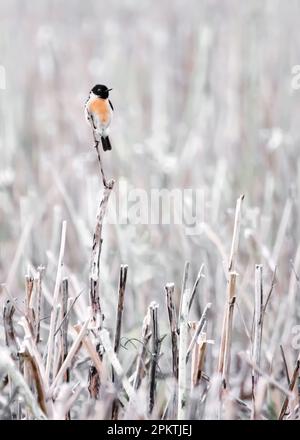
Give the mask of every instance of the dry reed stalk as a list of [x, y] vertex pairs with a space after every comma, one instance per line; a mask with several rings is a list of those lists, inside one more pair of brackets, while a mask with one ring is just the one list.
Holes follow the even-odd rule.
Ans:
[[278, 382], [278, 381], [267, 374], [260, 368], [244, 353], [239, 353], [239, 356], [243, 359], [244, 359], [247, 364], [258, 373], [258, 375], [266, 379], [267, 382], [271, 385], [276, 388], [285, 395], [290, 398], [293, 398], [293, 394], [291, 393], [289, 389], [287, 389]]
[[54, 339], [55, 327], [57, 315], [57, 309], [58, 301], [60, 290], [60, 286], [62, 274], [64, 253], [65, 248], [66, 234], [67, 222], [63, 220], [62, 226], [61, 239], [57, 271], [56, 279], [53, 297], [53, 301], [50, 319], [49, 333], [48, 338], [48, 345], [46, 367], [46, 373], [48, 380], [50, 377], [54, 347]]
[[[15, 307], [11, 301], [7, 300], [4, 306], [3, 311], [3, 321], [6, 345], [10, 351], [11, 356], [14, 361], [16, 361], [19, 370], [21, 370], [21, 363], [19, 353], [19, 349], [15, 334], [13, 322], [13, 316], [15, 312]], [[13, 391], [13, 385], [9, 376], [6, 373], [4, 383], [7, 382], [10, 386], [10, 395]], [[18, 400], [17, 405], [17, 413], [20, 413], [21, 409], [20, 403]]]
[[104, 170], [102, 163], [101, 156], [99, 150], [99, 141], [96, 140], [94, 136], [95, 143], [95, 147], [100, 168], [101, 176], [102, 176], [102, 180], [104, 187], [108, 189], [112, 189], [113, 183], [112, 183], [113, 181], [111, 180], [107, 182], [105, 175]]
[[[126, 285], [128, 265], [121, 265], [119, 279], [118, 300], [117, 311], [116, 324], [114, 340], [114, 350], [116, 354], [118, 354], [120, 345], [121, 334], [122, 320], [124, 305], [124, 297]], [[116, 398], [113, 402], [112, 411], [112, 419], [115, 420], [118, 418], [118, 401]], [[114, 371], [112, 369], [112, 382], [115, 383]]]
[[189, 312], [190, 310], [192, 305], [197, 289], [199, 283], [201, 278], [205, 276], [203, 274], [204, 264], [202, 264], [200, 268], [196, 279], [193, 287], [192, 290], [189, 306]]
[[[62, 314], [61, 337], [61, 348], [62, 346], [61, 355], [61, 363], [63, 363], [67, 356], [68, 352], [68, 331], [69, 319], [67, 314], [68, 310], [69, 291], [69, 287], [68, 278], [64, 278], [61, 285], [62, 308]], [[69, 383], [69, 375], [70, 373], [68, 368], [65, 375], [65, 381]]]
[[156, 378], [157, 380], [156, 373], [157, 369], [160, 350], [161, 340], [159, 335], [158, 318], [158, 305], [156, 302], [152, 302], [149, 307], [150, 313], [151, 322], [152, 338], [152, 344], [150, 365], [149, 378], [149, 404], [148, 408], [149, 414], [151, 414], [155, 403], [156, 393]]
[[[25, 275], [25, 317], [29, 326], [32, 337], [36, 338], [35, 334], [36, 326], [35, 311], [33, 306], [34, 300], [34, 291], [35, 281], [33, 277], [29, 275]], [[23, 360], [23, 373], [24, 379], [28, 385], [31, 390], [32, 388], [32, 382], [33, 370], [34, 364], [30, 360], [30, 355], [26, 356], [23, 352], [22, 356]], [[26, 413], [26, 419], [29, 419], [29, 413], [27, 409]], [[46, 413], [41, 405], [41, 409]]]
[[[99, 375], [103, 374], [102, 373], [102, 362], [99, 357], [98, 353], [91, 340], [89, 336], [90, 335], [87, 335], [83, 337], [82, 342], [83, 347], [87, 352], [87, 353], [90, 357]], [[75, 324], [77, 325], [73, 326], [74, 330], [76, 331], [77, 335], [79, 334], [82, 328], [83, 327], [79, 324]]]
[[[97, 213], [95, 230], [94, 232], [90, 268], [90, 275], [89, 273], [90, 284], [89, 293], [92, 313], [93, 329], [95, 340], [95, 346], [101, 360], [102, 355], [102, 350], [99, 335], [104, 317], [100, 300], [99, 288], [100, 268], [100, 259], [103, 239], [102, 236], [102, 232], [103, 222], [110, 194], [113, 188], [114, 182], [112, 179], [104, 190], [103, 196], [99, 205]], [[88, 389], [91, 397], [95, 399], [98, 397], [100, 386], [100, 377], [94, 365], [91, 365], [89, 370]]]
[[48, 396], [49, 399], [52, 396], [55, 389], [58, 384], [63, 377], [77, 351], [81, 344], [86, 332], [89, 322], [89, 318], [84, 324], [81, 329], [77, 337], [74, 341], [70, 349], [68, 354], [61, 367], [54, 379], [49, 389]]
[[207, 344], [206, 333], [202, 332], [199, 336], [196, 344], [193, 350], [192, 360], [191, 377], [191, 384], [192, 388], [196, 387], [199, 383], [201, 379], [203, 370], [205, 357], [206, 349]]
[[[30, 275], [26, 275], [25, 278], [25, 316], [32, 333], [34, 336], [35, 327], [34, 310], [29, 306], [32, 302], [32, 294], [34, 286], [34, 279]], [[30, 361], [30, 356], [22, 352], [23, 366], [23, 373], [24, 379], [28, 386], [31, 391], [32, 389], [32, 376], [33, 374], [32, 369], [32, 365]], [[28, 421], [30, 417], [28, 409], [25, 412], [25, 417]], [[41, 408], [43, 412], [46, 414], [42, 406]]]
[[40, 265], [37, 269], [38, 275], [34, 278], [35, 282], [36, 290], [36, 314], [35, 319], [36, 325], [35, 332], [36, 342], [39, 343], [40, 341], [40, 323], [41, 319], [42, 301], [42, 280], [43, 274], [45, 270], [45, 267], [41, 266]]
[[289, 371], [285, 355], [284, 350], [282, 345], [280, 343], [280, 350], [284, 366], [284, 369], [288, 385], [290, 385], [290, 378]]
[[16, 367], [12, 359], [8, 350], [1, 347], [0, 364], [0, 369], [8, 374], [12, 381], [15, 387], [17, 387], [19, 391], [23, 396], [26, 404], [29, 407], [32, 414], [36, 419], [47, 419], [29, 388], [22, 375]]
[[178, 325], [177, 321], [176, 310], [174, 300], [174, 291], [175, 291], [173, 283], [169, 283], [165, 285], [166, 294], [166, 298], [168, 313], [170, 328], [171, 335], [172, 357], [172, 369], [174, 377], [177, 381], [178, 377]]
[[25, 316], [28, 322], [32, 332], [34, 335], [35, 329], [35, 314], [34, 310], [32, 306], [32, 299], [34, 287], [34, 278], [29, 275], [25, 275]]
[[211, 303], [208, 303], [205, 308], [199, 321], [192, 338], [186, 353], [186, 362], [188, 362], [190, 355], [191, 354], [193, 349], [200, 334], [203, 330], [207, 320], [207, 315], [209, 310], [211, 306]]
[[38, 350], [36, 342], [30, 326], [27, 319], [23, 317], [19, 320], [19, 325], [23, 328], [24, 332], [24, 339], [20, 348], [20, 354], [24, 353], [25, 357], [28, 357], [27, 362], [29, 361], [30, 365], [30, 369], [33, 377], [38, 395], [38, 401], [41, 407], [46, 407], [46, 413], [47, 417], [52, 418], [54, 413], [53, 403], [51, 399], [46, 398], [48, 391], [49, 387], [49, 383], [48, 379], [46, 375], [46, 371], [44, 366], [43, 361]]
[[[224, 315], [223, 322], [220, 346], [218, 370], [219, 374], [221, 374], [223, 387], [227, 385], [226, 381], [228, 373], [230, 353], [232, 322], [233, 310], [235, 299], [236, 275], [237, 275], [235, 271], [239, 240], [241, 219], [241, 212], [244, 195], [241, 195], [237, 200], [236, 206], [234, 228], [230, 254], [228, 264], [227, 296], [227, 298]], [[230, 313], [232, 317], [228, 317]]]
[[127, 393], [129, 400], [132, 404], [136, 404], [135, 399], [135, 392], [128, 379], [125, 374], [120, 362], [113, 348], [110, 340], [108, 331], [105, 329], [100, 330], [100, 338], [110, 363], [121, 382], [126, 393]]
[[118, 299], [117, 311], [116, 324], [114, 340], [114, 349], [115, 353], [118, 353], [120, 344], [121, 334], [122, 320], [124, 305], [124, 297], [126, 285], [128, 266], [126, 265], [121, 265], [120, 272], [119, 280]]
[[142, 345], [140, 353], [138, 357], [133, 386], [134, 390], [138, 390], [140, 386], [145, 370], [145, 362], [147, 351], [147, 345], [151, 336], [150, 325], [150, 312], [149, 307], [147, 313], [144, 318], [143, 322], [141, 338], [141, 345]]
[[232, 335], [234, 306], [236, 298], [235, 294], [236, 280], [237, 274], [232, 272], [229, 273], [228, 292], [228, 304], [226, 325], [225, 332], [224, 358], [223, 365], [222, 378], [222, 382], [224, 389], [228, 387], [229, 376], [230, 364], [230, 356]]
[[[46, 393], [45, 388], [39, 367], [37, 362], [35, 358], [30, 354], [29, 350], [25, 344], [25, 351], [21, 354], [25, 361], [29, 366], [28, 370], [31, 372], [30, 377], [32, 377], [34, 381], [37, 394], [37, 401], [40, 407], [44, 414], [48, 417], [52, 414], [48, 412], [48, 406], [46, 400]], [[31, 383], [26, 378], [24, 373], [24, 378], [27, 384]], [[28, 415], [26, 418], [28, 419]]]
[[244, 199], [244, 195], [241, 195], [238, 199], [236, 205], [235, 219], [233, 235], [231, 249], [229, 260], [228, 269], [228, 271], [235, 271], [236, 269], [236, 262], [238, 249], [239, 241], [240, 229], [241, 221], [241, 217], [242, 203]]
[[[181, 288], [180, 302], [179, 309], [179, 316], [181, 315], [182, 301], [183, 297], [183, 293], [187, 288], [189, 274], [190, 264], [187, 260], [185, 263]], [[178, 335], [179, 333], [179, 327], [178, 329]], [[179, 321], [178, 324], [179, 325], [180, 325]]]
[[14, 327], [13, 322], [13, 316], [15, 312], [15, 308], [13, 304], [12, 304], [10, 300], [7, 300], [4, 306], [3, 311], [3, 323], [4, 327], [5, 337], [6, 344], [9, 349], [11, 353], [12, 358], [17, 361], [18, 355], [18, 347], [16, 339]]
[[[255, 265], [255, 299], [254, 322], [254, 333], [253, 342], [252, 359], [254, 364], [260, 369], [261, 349], [262, 339], [263, 317], [263, 279], [262, 275], [263, 273], [263, 269], [262, 265]], [[255, 418], [255, 401], [256, 387], [258, 379], [258, 375], [256, 370], [252, 370], [252, 418]]]
[[253, 405], [251, 409], [251, 418], [254, 419], [261, 419], [261, 412], [264, 404], [266, 392], [267, 392], [267, 382], [265, 378], [261, 377], [257, 379], [257, 381], [255, 393], [255, 400], [253, 401]]
[[[294, 369], [292, 377], [290, 381], [289, 387], [289, 391], [292, 392], [294, 390], [297, 380], [299, 376], [300, 368], [300, 353], [296, 362], [296, 365]], [[286, 413], [287, 408], [290, 400], [288, 395], [287, 395], [283, 403], [278, 419], [281, 420], [283, 419]]]
[[[188, 345], [188, 317], [190, 298], [190, 290], [186, 288], [182, 294], [181, 310], [179, 322], [179, 354], [178, 377], [178, 412], [177, 416], [178, 420], [186, 420], [187, 393], [187, 371], [186, 356]], [[186, 287], [186, 282], [184, 286]]]
[[[67, 356], [68, 352], [68, 333], [69, 317], [68, 313], [69, 309], [69, 287], [68, 278], [65, 278], [62, 280], [61, 289], [62, 307], [61, 312], [62, 320], [60, 330], [61, 339], [60, 343], [61, 347], [61, 353], [59, 361], [59, 369], [65, 360]], [[64, 376], [64, 381], [69, 384], [70, 380], [70, 368], [67, 368], [66, 372]], [[65, 420], [71, 420], [70, 411], [69, 410], [65, 414]]]

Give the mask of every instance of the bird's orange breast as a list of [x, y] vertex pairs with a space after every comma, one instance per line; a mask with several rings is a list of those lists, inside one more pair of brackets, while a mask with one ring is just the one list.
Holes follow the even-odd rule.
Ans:
[[95, 114], [102, 121], [100, 122], [106, 123], [109, 121], [110, 117], [110, 111], [109, 104], [108, 100], [97, 98], [90, 103], [89, 110], [90, 112]]

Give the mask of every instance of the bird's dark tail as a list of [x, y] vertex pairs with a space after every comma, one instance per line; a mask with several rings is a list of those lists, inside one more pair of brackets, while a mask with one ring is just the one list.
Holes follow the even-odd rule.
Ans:
[[104, 137], [101, 137], [102, 146], [104, 151], [110, 150], [112, 149], [110, 141], [108, 136]]

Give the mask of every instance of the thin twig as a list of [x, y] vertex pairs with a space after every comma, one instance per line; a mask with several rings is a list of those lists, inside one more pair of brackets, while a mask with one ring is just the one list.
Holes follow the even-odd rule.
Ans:
[[[263, 311], [263, 281], [262, 276], [263, 270], [262, 265], [256, 265], [255, 270], [255, 302], [254, 325], [254, 332], [253, 345], [252, 358], [255, 365], [260, 368], [261, 351], [262, 335]], [[252, 393], [253, 405], [252, 418], [255, 418], [255, 397], [258, 375], [256, 371], [252, 369]]]
[[179, 348], [179, 360], [178, 383], [178, 420], [186, 420], [187, 393], [187, 372], [186, 357], [188, 341], [188, 314], [190, 298], [190, 290], [186, 288], [183, 292], [182, 299], [182, 304], [180, 317]]
[[150, 364], [150, 372], [149, 395], [149, 412], [151, 415], [155, 403], [156, 385], [156, 375], [157, 367], [159, 356], [161, 340], [159, 335], [158, 320], [158, 305], [156, 302], [152, 302], [149, 307], [150, 311], [151, 322], [152, 336], [152, 354]]
[[178, 379], [178, 335], [177, 331], [178, 325], [177, 321], [176, 310], [174, 302], [174, 291], [175, 291], [173, 283], [168, 283], [165, 287], [166, 293], [166, 297], [168, 313], [170, 328], [171, 334], [172, 356], [172, 368], [173, 374], [176, 380]]
[[[297, 360], [289, 386], [289, 390], [291, 393], [294, 389], [297, 379], [299, 375], [300, 367], [300, 355], [299, 355]], [[285, 415], [289, 402], [289, 396], [287, 395], [283, 403], [279, 416], [279, 420], [282, 420]]]
[[[118, 299], [117, 313], [116, 322], [115, 334], [114, 339], [114, 350], [117, 355], [119, 351], [121, 334], [122, 320], [124, 305], [124, 297], [126, 285], [128, 265], [121, 265], [120, 272], [119, 280]], [[112, 419], [115, 420], [118, 418], [118, 409], [119, 407], [117, 399], [114, 399], [112, 407]], [[114, 371], [112, 369], [112, 382], [115, 382]]]
[[54, 291], [53, 300], [53, 304], [51, 313], [49, 330], [48, 343], [48, 348], [46, 366], [46, 374], [49, 379], [50, 376], [51, 366], [52, 362], [53, 352], [55, 326], [57, 315], [57, 307], [58, 299], [60, 291], [60, 286], [62, 274], [64, 253], [65, 248], [66, 234], [67, 222], [63, 221], [62, 225], [61, 240], [57, 271], [57, 273]]
[[193, 349], [200, 334], [203, 330], [204, 326], [206, 322], [208, 310], [210, 309], [211, 305], [211, 303], [208, 303], [205, 308], [200, 319], [198, 324], [196, 328], [193, 336], [187, 351], [186, 356], [186, 362], [188, 362], [189, 358], [190, 355]]
[[200, 268], [196, 279], [193, 287], [192, 290], [189, 306], [189, 312], [190, 310], [192, 305], [197, 289], [198, 285], [200, 281], [200, 279], [204, 277], [203, 273], [202, 273], [204, 268], [204, 264], [202, 264]]
[[70, 364], [74, 356], [77, 352], [84, 337], [89, 323], [89, 318], [84, 324], [81, 329], [77, 337], [73, 343], [68, 354], [61, 367], [54, 380], [53, 381], [48, 393], [48, 397], [52, 396], [53, 393], [55, 389], [59, 382], [62, 378]]
[[145, 368], [145, 360], [147, 352], [147, 345], [149, 341], [151, 335], [150, 328], [150, 312], [149, 307], [147, 313], [143, 321], [141, 340], [142, 347], [139, 355], [138, 358], [133, 386], [133, 387], [136, 391], [140, 386], [144, 374]]

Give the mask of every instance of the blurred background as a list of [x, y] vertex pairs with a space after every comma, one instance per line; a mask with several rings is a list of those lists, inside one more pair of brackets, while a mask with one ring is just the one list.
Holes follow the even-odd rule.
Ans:
[[[290, 347], [290, 327], [297, 322], [299, 305], [296, 273], [300, 268], [299, 234], [300, 230], [299, 205], [300, 177], [299, 144], [299, 115], [300, 91], [292, 88], [292, 67], [300, 63], [299, 2], [271, 0], [244, 2], [236, 0], [171, 1], [97, 0], [46, 0], [26, 2], [19, 0], [0, 1], [0, 63], [6, 70], [6, 90], [0, 90], [0, 281], [4, 283], [1, 298], [10, 295], [23, 302], [25, 273], [40, 265], [45, 265], [44, 287], [52, 295], [55, 281], [62, 220], [68, 220], [64, 275], [69, 277], [72, 296], [84, 291], [78, 300], [77, 312], [80, 317], [86, 314], [89, 259], [97, 207], [101, 198], [102, 186], [90, 128], [84, 119], [84, 105], [91, 89], [97, 82], [112, 87], [111, 97], [115, 110], [111, 131], [112, 151], [102, 155], [107, 176], [116, 179], [115, 192], [117, 196], [122, 182], [130, 189], [197, 188], [204, 192], [204, 231], [198, 236], [186, 236], [184, 225], [106, 225], [104, 229], [101, 287], [108, 327], [114, 321], [120, 263], [129, 265], [124, 318], [124, 334], [128, 337], [138, 334], [149, 301], [159, 301], [163, 335], [167, 330], [164, 284], [174, 281], [178, 302], [185, 260], [191, 263], [190, 286], [203, 262], [205, 278], [201, 280], [192, 313], [195, 320], [208, 301], [212, 302], [212, 313], [207, 332], [210, 338], [218, 342], [226, 293], [226, 278], [224, 256], [228, 257], [232, 238], [236, 199], [244, 193], [240, 248], [237, 265], [238, 277], [237, 291], [239, 311], [235, 317], [233, 351], [238, 353], [247, 339], [244, 324], [251, 328], [253, 312], [254, 264], [263, 264], [266, 294], [276, 265], [277, 280], [264, 331], [265, 360], [271, 365], [278, 360], [280, 342]], [[217, 360], [218, 343], [209, 350], [207, 371]], [[170, 353], [167, 348], [162, 363], [169, 362]], [[233, 354], [232, 369], [239, 367]], [[291, 363], [297, 352], [290, 350]]]

